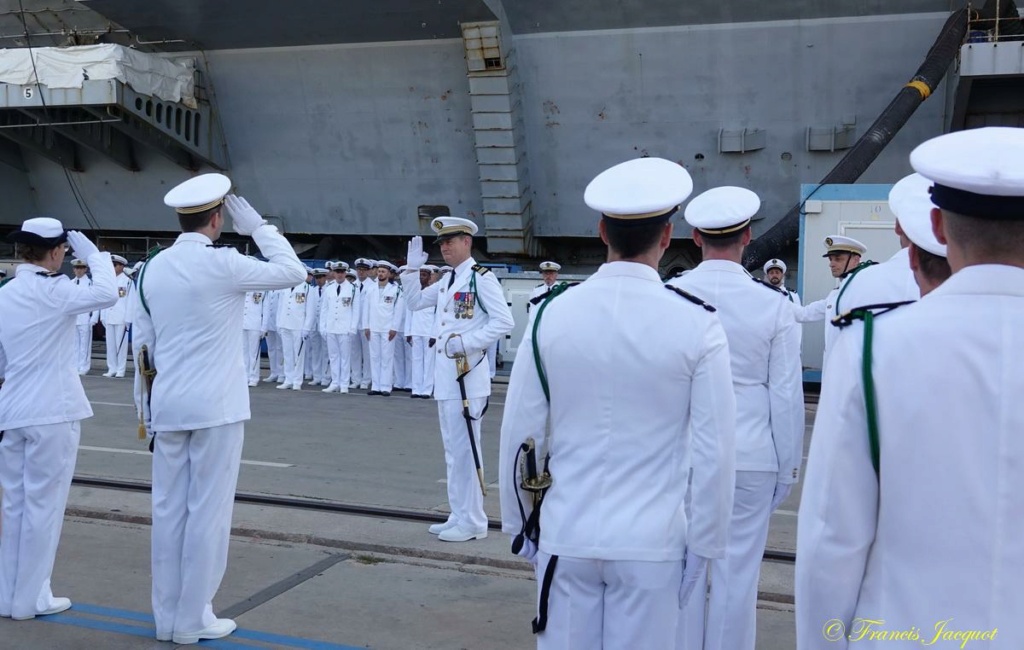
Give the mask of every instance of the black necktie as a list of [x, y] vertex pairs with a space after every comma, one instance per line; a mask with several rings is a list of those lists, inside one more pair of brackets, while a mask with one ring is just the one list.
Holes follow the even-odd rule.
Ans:
[[450, 278], [448, 286], [448, 290], [449, 289], [453, 286], [455, 277], [455, 272], [454, 270], [450, 272]]

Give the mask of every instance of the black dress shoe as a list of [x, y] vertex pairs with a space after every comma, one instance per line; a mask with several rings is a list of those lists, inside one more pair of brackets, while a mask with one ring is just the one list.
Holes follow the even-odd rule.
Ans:
[[380, 395], [385, 396], [390, 396], [391, 394], [391, 392], [381, 392]]
[[380, 395], [382, 393], [379, 391], [372, 390], [368, 391], [367, 395], [372, 396], [376, 395]]

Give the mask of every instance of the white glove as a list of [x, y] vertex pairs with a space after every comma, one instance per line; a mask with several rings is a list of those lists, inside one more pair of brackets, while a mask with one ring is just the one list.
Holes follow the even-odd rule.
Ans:
[[450, 357], [462, 356], [466, 356], [467, 354], [464, 344], [460, 336], [453, 334], [446, 340], [445, 347], [445, 354]]
[[687, 550], [679, 593], [679, 608], [683, 609], [698, 585], [706, 585], [706, 573], [709, 560], [701, 556], [695, 554]]
[[261, 226], [267, 223], [248, 203], [244, 198], [229, 194], [225, 198], [224, 202], [228, 212], [231, 217], [234, 230], [239, 234], [245, 236], [249, 236], [257, 229]]
[[791, 484], [777, 483], [775, 489], [773, 499], [771, 503], [770, 512], [774, 512], [787, 498], [791, 492], [793, 485]]
[[523, 546], [516, 555], [528, 560], [535, 568], [537, 564], [536, 554], [538, 550], [537, 545], [524, 535], [523, 538]]
[[86, 260], [93, 255], [100, 252], [96, 245], [89, 240], [85, 235], [78, 231], [68, 231], [67, 236], [67, 240], [77, 257], [81, 259]]
[[412, 271], [417, 270], [427, 262], [428, 256], [423, 250], [422, 237], [416, 236], [409, 240], [407, 252], [407, 270]]

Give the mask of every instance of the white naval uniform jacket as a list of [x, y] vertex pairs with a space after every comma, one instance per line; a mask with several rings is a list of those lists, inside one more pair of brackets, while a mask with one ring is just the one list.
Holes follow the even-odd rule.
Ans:
[[866, 268], [857, 273], [855, 277], [841, 297], [837, 315], [841, 315], [855, 308], [875, 304], [920, 300], [920, 291], [909, 264], [909, 248], [903, 248], [886, 261]]
[[[873, 365], [880, 442], [880, 483], [871, 464], [861, 369], [862, 339], [842, 336], [826, 371], [812, 439], [799, 514], [795, 592], [798, 648], [802, 650], [859, 647], [844, 638], [825, 642], [822, 632], [825, 622], [836, 618], [851, 632], [855, 618], [885, 619], [885, 630], [908, 630], [914, 625], [926, 644], [935, 635], [935, 624], [950, 618], [949, 630], [999, 630], [995, 641], [975, 641], [966, 647], [1017, 650], [1024, 639], [1024, 465], [1024, 330], [1024, 270], [1009, 266], [983, 265], [966, 267], [917, 302], [875, 319]], [[887, 648], [921, 648], [922, 641], [888, 642]], [[931, 647], [960, 647], [960, 642], [940, 641]]]
[[283, 290], [268, 290], [264, 292], [264, 305], [261, 329], [265, 332], [277, 332], [277, 314], [280, 296]]
[[358, 322], [357, 301], [358, 287], [346, 281], [341, 283], [336, 283], [325, 288], [321, 304], [321, 330], [322, 334], [343, 335], [356, 333]]
[[[471, 370], [463, 381], [469, 399], [488, 397], [491, 391], [490, 371], [486, 358], [486, 350], [514, 328], [514, 321], [499, 282], [492, 272], [479, 273], [474, 271], [475, 261], [471, 256], [451, 272], [456, 277], [450, 287], [448, 274], [427, 288], [421, 289], [418, 270], [408, 270], [402, 277], [405, 298], [411, 310], [418, 311], [436, 306], [438, 325], [437, 341], [431, 351], [435, 355], [434, 378], [434, 396], [436, 400], [462, 399], [456, 379], [458, 375], [455, 359], [449, 359], [445, 352], [446, 342], [453, 333], [460, 335]], [[469, 292], [475, 275], [476, 294], [473, 299], [473, 311], [470, 318], [456, 318], [456, 297]]]
[[365, 283], [363, 290], [363, 307], [361, 329], [378, 333], [401, 332], [402, 310], [400, 308], [400, 296], [401, 290], [397, 283], [389, 282], [381, 289], [378, 282]]
[[[151, 431], [191, 431], [244, 421], [250, 418], [246, 362], [243, 358], [242, 331], [243, 303], [247, 292], [289, 287], [305, 278], [305, 270], [287, 241], [273, 226], [262, 225], [251, 236], [268, 262], [255, 261], [228, 247], [215, 247], [205, 235], [198, 233], [182, 233], [171, 247], [153, 257], [147, 265], [142, 290], [151, 313], [139, 306], [133, 348], [137, 359], [141, 345], [148, 345], [151, 362], [157, 371], [151, 398]], [[141, 388], [141, 375], [136, 373], [136, 406], [142, 413], [145, 406]]]
[[[99, 309], [88, 312], [80, 313], [76, 318], [76, 325], [81, 326], [92, 326], [98, 322], [100, 309]], [[87, 275], [80, 278], [72, 278], [71, 282], [76, 285], [81, 286], [89, 286], [92, 284], [92, 280]]]
[[739, 264], [723, 260], [707, 260], [685, 275], [668, 282], [714, 305], [729, 342], [733, 385], [736, 396], [736, 469], [740, 471], [778, 472], [778, 482], [789, 484], [797, 482], [802, 461], [805, 410], [803, 402], [801, 352], [801, 329], [795, 320], [791, 304], [783, 294], [757, 281]]
[[87, 261], [95, 271], [92, 284], [74, 284], [65, 274], [50, 275], [47, 270], [34, 264], [22, 264], [17, 267], [14, 279], [0, 290], [0, 360], [0, 376], [6, 380], [0, 392], [0, 430], [70, 422], [88, 418], [93, 414], [79, 377], [77, 363], [77, 316], [109, 307], [117, 301], [117, 288], [109, 253], [95, 253]]
[[[108, 308], [102, 310], [100, 314], [100, 318], [105, 325], [123, 325], [130, 323], [129, 298], [135, 300], [135, 287], [129, 276], [122, 272], [121, 274], [114, 277], [118, 295], [118, 299], [116, 303]], [[95, 277], [95, 270], [92, 275]]]
[[[540, 520], [540, 549], [546, 553], [594, 560], [681, 561], [687, 549], [707, 558], [723, 558], [733, 501], [736, 409], [726, 335], [716, 315], [666, 288], [653, 268], [630, 262], [610, 262], [584, 282], [552, 300], [544, 310], [536, 342], [528, 331], [519, 349], [510, 380], [501, 434], [499, 481], [503, 532], [517, 534], [523, 526], [516, 497], [518, 467], [513, 467], [516, 449], [528, 437], [535, 438], [542, 459], [549, 417], [551, 436], [548, 444], [553, 483], [546, 496]], [[534, 362], [533, 344], [537, 343], [552, 395], [548, 404]], [[683, 504], [692, 467], [692, 518], [688, 520]]]
[[264, 318], [264, 310], [269, 292], [264, 290], [252, 291], [246, 293], [243, 314], [242, 325], [244, 330], [261, 332], [266, 331], [263, 324]]
[[532, 302], [534, 299], [549, 292], [552, 288], [558, 284], [557, 282], [550, 286], [544, 283], [542, 283], [532, 290], [527, 303], [527, 311], [531, 312], [535, 306]]
[[280, 290], [278, 297], [278, 306], [276, 318], [276, 325], [279, 330], [284, 329], [296, 331], [310, 331], [314, 330], [315, 319], [317, 314], [309, 308], [309, 293], [313, 288], [304, 281], [298, 285]]

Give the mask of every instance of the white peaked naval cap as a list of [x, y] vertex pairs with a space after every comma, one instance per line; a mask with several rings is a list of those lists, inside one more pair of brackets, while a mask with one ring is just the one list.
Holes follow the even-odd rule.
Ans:
[[621, 163], [606, 170], [593, 179], [585, 189], [584, 200], [587, 206], [599, 212], [607, 218], [615, 220], [638, 222], [667, 220], [692, 193], [693, 185], [690, 175], [680, 164], [660, 158], [640, 158]]
[[752, 218], [760, 208], [760, 199], [756, 193], [744, 188], [732, 186], [722, 186], [705, 191], [690, 201], [684, 212], [685, 221], [705, 235], [715, 237], [727, 237], [741, 231], [749, 225]]
[[889, 194], [889, 204], [907, 238], [917, 246], [935, 255], [946, 257], [948, 248], [935, 238], [931, 225], [931, 212], [934, 207], [930, 195], [931, 181], [918, 174], [911, 174], [895, 184]]
[[217, 173], [210, 173], [200, 175], [183, 182], [172, 189], [165, 195], [164, 201], [167, 206], [174, 208], [178, 214], [193, 214], [212, 209], [221, 204], [231, 187], [231, 181], [227, 176]]

